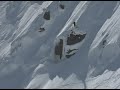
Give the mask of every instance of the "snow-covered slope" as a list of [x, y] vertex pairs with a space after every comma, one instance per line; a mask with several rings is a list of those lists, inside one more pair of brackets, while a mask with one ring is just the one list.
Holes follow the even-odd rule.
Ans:
[[19, 2], [13, 1], [2, 1], [0, 4], [0, 88], [29, 88], [33, 89], [34, 88], [38, 89], [57, 88], [63, 89], [72, 88], [119, 88], [120, 82], [119, 77], [120, 69], [119, 71], [120, 65], [119, 66], [120, 43], [119, 41], [120, 37], [119, 27], [120, 21], [119, 22], [120, 15], [120, 7], [118, 1], [58, 1], [17, 1]]
[[91, 66], [95, 66], [94, 74], [95, 72], [95, 74], [99, 74], [99, 72], [101, 72], [106, 69], [109, 65], [110, 64], [114, 62], [118, 59], [119, 59], [120, 49], [120, 41], [119, 43], [120, 36], [119, 23], [120, 25], [119, 19], [119, 15], [120, 7], [118, 7], [118, 8], [114, 14], [113, 13], [112, 17], [107, 20], [106, 21], [103, 26], [102, 26], [100, 30], [97, 34], [96, 37], [93, 42], [91, 46], [89, 54], [89, 58], [91, 63]]

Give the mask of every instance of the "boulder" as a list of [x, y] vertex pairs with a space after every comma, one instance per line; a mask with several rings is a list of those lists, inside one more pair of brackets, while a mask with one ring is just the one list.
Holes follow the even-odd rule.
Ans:
[[39, 30], [39, 32], [41, 32], [45, 31], [45, 28], [41, 27]]
[[80, 42], [85, 38], [86, 34], [81, 34], [73, 33], [74, 32], [70, 33], [70, 34], [67, 38], [67, 45], [72, 45]]
[[45, 20], [50, 20], [50, 11], [46, 11], [44, 14], [44, 16], [43, 16]]
[[63, 8], [64, 10], [65, 6], [61, 4], [59, 5], [62, 10]]

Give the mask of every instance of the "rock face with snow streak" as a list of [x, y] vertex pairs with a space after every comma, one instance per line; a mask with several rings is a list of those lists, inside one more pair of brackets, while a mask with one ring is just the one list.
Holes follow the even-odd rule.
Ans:
[[60, 37], [63, 37], [59, 39], [57, 38], [58, 39], [54, 42], [56, 43], [55, 46], [55, 57], [59, 56], [58, 57], [60, 58], [55, 58], [55, 60], [58, 59], [58, 60], [66, 58], [69, 58], [75, 54], [78, 50], [85, 40], [84, 40], [86, 35], [87, 34], [79, 31], [75, 28], [72, 29], [72, 30], [65, 33], [66, 34]]
[[119, 62], [120, 54], [120, 32], [119, 28], [120, 20], [120, 6], [119, 1], [84, 1], [21, 1], [17, 2], [13, 1], [4, 1], [0, 3], [0, 88], [13, 88], [50, 89], [58, 88], [61, 89], [77, 88], [79, 89], [88, 88], [92, 89], [97, 88], [120, 88], [120, 82], [119, 78], [120, 70], [119, 71], [120, 66]]

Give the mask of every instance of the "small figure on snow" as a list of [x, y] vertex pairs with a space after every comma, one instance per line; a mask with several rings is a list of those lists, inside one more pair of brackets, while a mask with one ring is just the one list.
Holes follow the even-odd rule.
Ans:
[[78, 28], [78, 26], [77, 26], [75, 21], [74, 20], [73, 24], [75, 28]]
[[73, 22], [75, 28], [76, 25], [76, 22]]

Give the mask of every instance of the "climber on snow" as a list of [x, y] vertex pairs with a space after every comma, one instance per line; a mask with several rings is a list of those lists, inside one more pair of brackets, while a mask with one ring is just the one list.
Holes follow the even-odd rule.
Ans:
[[77, 26], [75, 21], [74, 20], [73, 24], [75, 28], [78, 28], [78, 26]]

